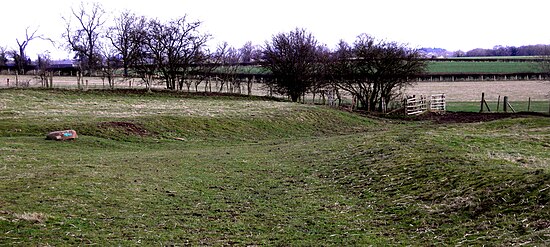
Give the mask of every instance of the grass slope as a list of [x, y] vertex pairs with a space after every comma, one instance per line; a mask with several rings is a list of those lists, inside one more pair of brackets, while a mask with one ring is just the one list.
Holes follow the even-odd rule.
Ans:
[[[436, 125], [427, 123], [375, 120], [327, 108], [242, 97], [205, 97], [158, 92], [153, 94], [33, 90], [0, 90], [0, 245], [135, 245], [336, 245], [475, 245], [548, 244], [550, 240], [550, 212], [549, 208], [550, 176], [549, 162], [550, 122], [548, 118], [521, 118], [474, 124]], [[45, 132], [60, 128], [75, 128], [81, 136], [76, 142], [53, 142], [44, 140]]]

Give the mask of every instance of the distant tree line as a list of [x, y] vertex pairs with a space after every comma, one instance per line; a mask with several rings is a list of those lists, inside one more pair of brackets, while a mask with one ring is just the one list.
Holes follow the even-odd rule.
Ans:
[[499, 56], [546, 56], [550, 55], [550, 45], [538, 44], [540, 45], [529, 45], [517, 47], [513, 46], [495, 46], [491, 49], [485, 49], [479, 48], [475, 49], [465, 52], [457, 52], [456, 56], [476, 57]]
[[[293, 101], [297, 101], [307, 93], [320, 94], [323, 98], [328, 95], [340, 99], [339, 90], [343, 90], [351, 94], [361, 108], [371, 111], [384, 111], [388, 104], [399, 96], [401, 89], [408, 85], [424, 72], [426, 65], [419, 51], [398, 43], [380, 40], [364, 34], [357, 37], [356, 41], [352, 44], [341, 41], [335, 49], [329, 49], [326, 45], [320, 44], [312, 34], [303, 29], [297, 28], [289, 32], [276, 34], [262, 46], [256, 46], [249, 42], [240, 48], [235, 48], [225, 43], [218, 45], [214, 50], [210, 50], [207, 44], [211, 39], [211, 35], [201, 30], [202, 22], [191, 20], [186, 16], [166, 21], [137, 15], [128, 11], [124, 11], [110, 20], [111, 26], [106, 26], [108, 14], [99, 3], [82, 3], [77, 9], [73, 8], [69, 16], [62, 17], [65, 23], [65, 47], [73, 53], [79, 72], [78, 87], [82, 86], [80, 77], [100, 74], [114, 88], [114, 77], [140, 77], [148, 89], [155, 80], [161, 80], [167, 90], [188, 90], [194, 85], [197, 91], [199, 84], [203, 83], [212, 90], [209, 78], [215, 75], [220, 85], [220, 92], [226, 84], [229, 88], [238, 88], [240, 94], [242, 79], [236, 77], [237, 73], [255, 73], [249, 70], [261, 68], [269, 71], [270, 75], [263, 83], [272, 90], [288, 97]], [[25, 54], [25, 49], [31, 40], [38, 38], [46, 38], [27, 29], [25, 39], [17, 40], [19, 51], [0, 50], [0, 65], [5, 64], [9, 55], [13, 58], [22, 74], [26, 71], [24, 65], [28, 59]], [[41, 70], [47, 68], [49, 57], [40, 55], [38, 60]], [[248, 79], [248, 94], [252, 88]]]

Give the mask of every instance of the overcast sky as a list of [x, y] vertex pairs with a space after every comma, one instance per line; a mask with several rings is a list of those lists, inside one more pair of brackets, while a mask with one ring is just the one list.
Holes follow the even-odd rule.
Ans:
[[[449, 50], [470, 50], [474, 48], [491, 48], [496, 45], [513, 46], [536, 44], [550, 44], [550, 1], [546, 0], [413, 0], [340, 0], [328, 1], [290, 0], [263, 1], [258, 0], [96, 0], [102, 4], [109, 15], [113, 16], [125, 9], [131, 10], [137, 14], [166, 20], [187, 14], [190, 19], [203, 21], [202, 30], [213, 35], [212, 46], [224, 41], [236, 47], [240, 47], [248, 40], [260, 46], [274, 34], [281, 32], [287, 32], [297, 27], [306, 29], [314, 34], [318, 40], [332, 48], [341, 38], [352, 43], [356, 36], [362, 33], [366, 33], [378, 38], [405, 43], [414, 48], [427, 47], [437, 47]], [[46, 36], [58, 42], [58, 46], [63, 44], [61, 37], [65, 24], [61, 17], [69, 15], [71, 7], [78, 8], [80, 1], [62, 0], [23, 0], [21, 1], [2, 1], [0, 24], [2, 31], [0, 38], [0, 46], [12, 49], [17, 47], [16, 38], [24, 38], [25, 28], [38, 29], [38, 33]], [[34, 60], [37, 54], [49, 51], [53, 58], [69, 58], [68, 52], [53, 46], [47, 42], [36, 40], [30, 43], [26, 52]]]

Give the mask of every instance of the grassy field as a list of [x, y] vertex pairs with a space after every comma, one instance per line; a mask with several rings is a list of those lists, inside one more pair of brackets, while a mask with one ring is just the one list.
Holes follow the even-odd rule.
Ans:
[[[456, 58], [450, 61], [449, 60], [443, 61], [429, 61], [427, 69], [428, 73], [437, 73], [439, 74], [446, 73], [520, 73], [541, 72], [542, 67], [536, 58], [530, 57], [484, 57], [483, 59], [489, 59], [489, 61], [469, 61], [473, 59], [479, 59], [481, 58], [464, 58]], [[254, 66], [244, 66], [236, 70], [240, 73], [263, 74], [269, 74], [270, 72], [265, 68]], [[497, 61], [497, 59], [507, 59], [511, 60], [516, 59], [528, 59], [530, 58], [534, 61]], [[221, 68], [217, 71], [223, 72], [225, 68]], [[491, 59], [495, 59], [495, 61], [490, 61]]]
[[[550, 118], [537, 117], [505, 119], [487, 123], [438, 125], [427, 122], [389, 120], [365, 117], [324, 107], [275, 101], [257, 97], [207, 97], [174, 93], [26, 90], [0, 89], [0, 245], [17, 246], [77, 245], [281, 245], [285, 246], [432, 245], [550, 245]], [[68, 128], [77, 130], [81, 138], [72, 142], [56, 142], [43, 140], [48, 131]]]
[[464, 61], [433, 61], [428, 63], [427, 71], [430, 73], [444, 74], [447, 73], [499, 73], [534, 73], [541, 72], [541, 68], [539, 64], [535, 62], [513, 62], [491, 61], [476, 62], [468, 61]]
[[509, 60], [529, 60], [534, 61], [548, 59], [544, 56], [484, 56], [480, 57], [449, 57], [445, 59], [456, 60], [481, 60], [479, 59], [486, 60], [504, 60], [502, 59]]
[[[480, 58], [454, 58], [457, 60], [433, 61], [428, 61], [428, 65], [427, 69], [428, 73], [435, 73], [439, 74], [448, 73], [519, 73], [540, 72], [542, 67], [536, 60], [530, 61], [496, 61], [497, 57], [487, 58], [488, 59], [495, 59], [495, 61], [469, 61], [471, 60]], [[270, 74], [269, 70], [265, 68], [257, 66], [242, 66], [236, 69], [237, 73], [252, 74]], [[222, 67], [215, 70], [218, 72], [223, 72], [230, 71], [232, 70]], [[503, 57], [499, 59], [526, 59], [529, 57], [519, 57], [515, 58], [511, 57]]]
[[[550, 111], [550, 103], [547, 101], [534, 101], [529, 104], [529, 102], [522, 101], [518, 102], [510, 102], [513, 108], [517, 112], [526, 112], [549, 113]], [[448, 102], [447, 107], [448, 111], [463, 112], [479, 112], [481, 107], [479, 102]], [[501, 98], [500, 103], [494, 102], [487, 102], [491, 112], [503, 112], [503, 102]], [[488, 112], [487, 108], [484, 105], [484, 111]], [[508, 112], [513, 112], [509, 107], [508, 108]]]

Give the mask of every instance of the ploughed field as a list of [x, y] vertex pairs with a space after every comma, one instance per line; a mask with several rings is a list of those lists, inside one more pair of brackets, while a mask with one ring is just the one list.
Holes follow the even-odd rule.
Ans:
[[[495, 117], [471, 114], [472, 121], [438, 121], [436, 116], [410, 121], [367, 117], [321, 106], [296, 104], [267, 98], [136, 91], [87, 91], [2, 89], [0, 93], [0, 245], [20, 246], [37, 245], [289, 245], [545, 245], [550, 244], [550, 117], [502, 114]], [[76, 141], [58, 142], [44, 140], [50, 130], [75, 129], [80, 136]]]
[[454, 102], [471, 102], [475, 101], [479, 102], [481, 99], [481, 94], [485, 93], [486, 100], [491, 101], [497, 101], [499, 96], [503, 97], [508, 96], [511, 101], [528, 101], [529, 97], [533, 101], [543, 101], [548, 102], [550, 90], [550, 81], [456, 81], [454, 82], [419, 82], [406, 89], [406, 94], [413, 95], [428, 95], [445, 93], [447, 101]]

